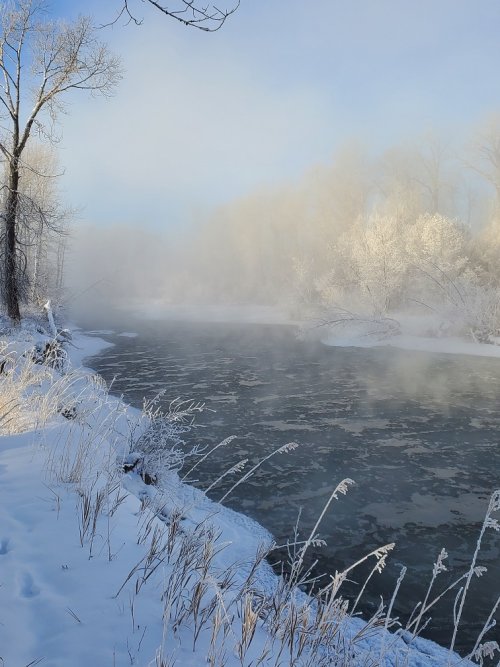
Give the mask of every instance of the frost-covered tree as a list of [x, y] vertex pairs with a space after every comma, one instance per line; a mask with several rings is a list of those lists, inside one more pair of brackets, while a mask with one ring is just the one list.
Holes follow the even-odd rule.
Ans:
[[469, 234], [458, 221], [436, 214], [427, 213], [412, 221], [404, 222], [394, 216], [371, 215], [366, 222], [361, 220], [338, 239], [332, 254], [332, 267], [315, 283], [325, 305], [354, 309], [367, 315], [371, 313], [374, 317], [383, 317], [416, 304], [430, 309], [456, 306], [460, 303], [459, 280], [469, 283], [476, 276], [470, 258]]
[[424, 213], [451, 215], [456, 215], [463, 185], [454, 153], [449, 143], [429, 133], [417, 143], [393, 147], [383, 155], [376, 178], [380, 194], [377, 208], [383, 213], [394, 216], [403, 221], [409, 221]]
[[331, 252], [332, 264], [322, 277], [316, 281], [317, 288], [321, 295], [322, 302], [327, 306], [355, 308], [379, 317], [384, 316], [400, 303], [404, 287], [405, 277], [408, 265], [405, 244], [405, 229], [403, 223], [394, 217], [373, 214], [366, 222], [360, 218], [345, 233], [339, 237]]
[[433, 214], [452, 215], [456, 213], [456, 200], [462, 185], [454, 153], [450, 143], [433, 134], [428, 134], [423, 139], [416, 150], [413, 179], [421, 189], [425, 212]]
[[376, 205], [377, 212], [381, 215], [394, 218], [404, 225], [425, 211], [425, 204], [422, 190], [415, 178], [415, 163], [418, 158], [414, 147], [406, 146], [397, 146], [386, 150], [379, 161], [375, 178], [378, 190]]
[[[18, 245], [25, 264], [20, 291], [25, 299], [37, 305], [50, 299], [58, 301], [62, 293], [62, 288], [66, 250], [70, 222], [74, 211], [61, 205], [57, 184], [60, 173], [56, 152], [53, 146], [36, 142], [32, 138], [27, 144], [20, 169], [18, 213]], [[3, 172], [3, 185], [6, 185], [7, 173]]]
[[409, 287], [409, 297], [417, 299], [423, 303], [433, 302], [448, 298], [454, 293], [454, 282], [465, 270], [469, 262], [469, 236], [465, 228], [457, 221], [438, 214], [427, 213], [418, 217], [414, 223], [408, 226], [406, 237], [406, 250], [408, 265], [412, 275]]
[[481, 176], [488, 183], [494, 188], [495, 196], [496, 210], [500, 211], [500, 112], [490, 116], [485, 123], [483, 127], [477, 134], [470, 152], [470, 156], [467, 161], [468, 166]]
[[484, 282], [475, 271], [468, 269], [453, 281], [453, 289], [448, 291], [446, 300], [443, 304], [441, 312], [453, 326], [455, 331], [472, 338], [475, 342], [490, 343], [500, 342], [500, 297], [498, 285]]
[[374, 188], [371, 161], [362, 145], [356, 142], [351, 142], [343, 145], [338, 151], [331, 165], [319, 167], [307, 178], [307, 186], [313, 197], [310, 207], [316, 218], [316, 228], [323, 228], [325, 232], [324, 236], [333, 241], [360, 218], [365, 218], [369, 214], [370, 201]]
[[429, 267], [434, 265], [439, 267], [442, 271], [454, 276], [460, 274], [467, 264], [468, 242], [468, 233], [464, 226], [457, 220], [448, 218], [439, 214], [427, 213], [418, 217], [416, 221], [406, 229], [406, 248], [409, 256], [414, 263]]
[[27, 278], [29, 285], [29, 300], [35, 303], [56, 298], [61, 292], [64, 267], [64, 261], [68, 230], [73, 212], [61, 206], [57, 185], [59, 172], [57, 155], [53, 146], [30, 140], [25, 149], [20, 178], [19, 220], [21, 224], [19, 233], [20, 243], [27, 260]]
[[401, 296], [407, 264], [405, 253], [405, 229], [400, 221], [393, 217], [372, 216], [366, 225], [353, 240], [352, 247], [353, 259], [357, 267], [357, 271], [360, 287], [368, 296], [374, 312], [378, 316], [384, 316], [399, 304]]
[[81, 17], [72, 23], [47, 20], [44, 0], [21, 0], [3, 5], [0, 17], [0, 76], [3, 80], [0, 89], [0, 110], [2, 121], [0, 136], [0, 151], [4, 159], [6, 178], [3, 188], [2, 295], [9, 317], [14, 321], [20, 321], [19, 301], [22, 296], [23, 282], [27, 274], [26, 254], [21, 245], [20, 193], [26, 147], [31, 136], [36, 133], [42, 138], [50, 141], [53, 137], [53, 126], [67, 96], [71, 92], [84, 91], [106, 95], [111, 93], [120, 76], [120, 63], [97, 38], [90, 17]]

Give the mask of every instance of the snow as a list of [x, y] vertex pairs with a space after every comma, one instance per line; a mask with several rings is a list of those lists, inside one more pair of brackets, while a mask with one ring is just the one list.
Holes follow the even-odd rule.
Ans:
[[[211, 501], [200, 491], [183, 483], [173, 470], [162, 479], [162, 487], [147, 486], [134, 471], [122, 475], [114, 462], [124, 459], [131, 423], [138, 413], [116, 399], [83, 391], [84, 378], [76, 380], [81, 419], [67, 419], [56, 413], [43, 429], [35, 424], [23, 433], [1, 437], [0, 446], [0, 664], [4, 667], [16, 667], [40, 663], [52, 667], [100, 667], [128, 665], [156, 665], [155, 659], [160, 653], [180, 667], [197, 667], [207, 663], [214, 619], [209, 617], [193, 647], [193, 616], [188, 614], [180, 625], [172, 625], [167, 611], [192, 599], [196, 580], [206, 585], [204, 596], [219, 601], [217, 609], [233, 619], [228, 638], [227, 667], [242, 667], [236, 654], [237, 636], [241, 637], [242, 603], [235, 594], [248, 577], [257, 552], [273, 540], [267, 531], [250, 519]], [[419, 667], [447, 664], [449, 653], [444, 649], [426, 640], [414, 639], [410, 647], [403, 638], [373, 630], [353, 646], [357, 656], [355, 664], [364, 664], [385, 645], [383, 664]], [[182, 551], [186, 544], [195, 544], [192, 558], [196, 561], [196, 549], [215, 548], [211, 568], [204, 578], [193, 565], [176, 598], [168, 598], [182, 565]], [[271, 639], [260, 621], [243, 664], [250, 665], [267, 646], [270, 652], [262, 665], [275, 666], [279, 647]], [[74, 366], [80, 366], [85, 358], [110, 345], [101, 340], [76, 331], [69, 351]], [[166, 545], [175, 525], [179, 525], [170, 558], [153, 560], [156, 570], [146, 565], [156, 531]], [[278, 579], [264, 561], [251, 577], [252, 589], [268, 595], [277, 587]], [[106, 508], [96, 515], [95, 530], [85, 526], [84, 499], [94, 502], [101, 490], [106, 490]], [[353, 637], [363, 626], [361, 619], [349, 619], [343, 626], [344, 638]], [[83, 442], [86, 463], [79, 476], [67, 479], [69, 470], [79, 459]], [[229, 572], [231, 582], [222, 588], [220, 582]], [[307, 600], [305, 595], [297, 592], [297, 600]]]
[[[96, 355], [108, 348], [113, 347], [113, 343], [104, 340], [94, 335], [90, 336], [82, 333], [77, 329], [73, 329], [72, 345], [69, 351], [72, 365], [76, 368], [81, 367], [85, 359]], [[95, 334], [106, 335], [115, 333], [110, 331], [100, 331]]]
[[[132, 631], [122, 603], [113, 596], [137, 555], [137, 548], [130, 544], [130, 537], [136, 529], [134, 517], [139, 502], [130, 495], [120, 509], [113, 526], [115, 545], [129, 544], [111, 564], [100, 554], [90, 560], [87, 551], [79, 546], [75, 512], [76, 496], [73, 488], [45, 481], [40, 472], [43, 467], [43, 451], [33, 449], [33, 433], [27, 433], [2, 443], [0, 482], [2, 487], [2, 505], [0, 511], [3, 549], [1, 574], [0, 651], [5, 666], [26, 665], [35, 660], [41, 660], [52, 667], [80, 666], [113, 664], [113, 659], [124, 665], [127, 658], [127, 641], [134, 654], [140, 635], [137, 630]], [[144, 603], [143, 622], [157, 623], [156, 614], [161, 615], [161, 607], [151, 599]], [[153, 653], [154, 624], [144, 639], [145, 646]]]
[[469, 342], [457, 337], [446, 337], [436, 338], [406, 335], [399, 335], [383, 340], [330, 336], [321, 339], [325, 345], [343, 347], [362, 347], [366, 348], [381, 347], [393, 347], [406, 350], [442, 354], [450, 354], [500, 358], [500, 345], [493, 345]]
[[379, 347], [393, 347], [406, 350], [439, 354], [450, 354], [500, 358], [500, 344], [484, 344], [466, 340], [460, 336], [443, 334], [440, 330], [440, 322], [438, 318], [430, 317], [414, 317], [397, 313], [393, 318], [401, 325], [401, 333], [391, 336], [383, 337], [367, 333], [366, 329], [371, 327], [365, 323], [361, 326], [354, 322], [347, 322], [342, 326], [325, 329], [326, 333], [321, 336], [321, 341], [327, 346], [368, 348]]

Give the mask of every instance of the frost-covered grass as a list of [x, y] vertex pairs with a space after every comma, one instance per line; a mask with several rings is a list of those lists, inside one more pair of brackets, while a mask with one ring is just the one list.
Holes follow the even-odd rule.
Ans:
[[[90, 373], [65, 367], [63, 374], [46, 364], [36, 364], [28, 341], [42, 343], [48, 337], [36, 330], [3, 346], [3, 358], [8, 360], [0, 379], [3, 436], [0, 447], [0, 664], [4, 667], [43, 663], [53, 666], [124, 665], [243, 667], [325, 667], [329, 665], [443, 665], [468, 664], [453, 652], [420, 638], [439, 593], [434, 593], [439, 575], [445, 568], [446, 552], [438, 556], [427, 596], [404, 625], [392, 616], [392, 609], [404, 572], [373, 617], [362, 621], [357, 612], [364, 589], [385, 564], [393, 545], [382, 545], [321, 586], [305, 565], [308, 549], [320, 546], [318, 531], [322, 516], [305, 540], [297, 531], [287, 544], [287, 576], [276, 576], [266, 560], [279, 546], [260, 525], [208, 499], [203, 492], [181, 481], [186, 454], [196, 455], [201, 466], [207, 450], [186, 451], [181, 437], [200, 405], [174, 403], [164, 415], [153, 401], [140, 413], [110, 396], [103, 382]], [[455, 595], [453, 648], [471, 581], [482, 573], [479, 560], [483, 533], [499, 527], [494, 517], [500, 508], [500, 495], [493, 495], [470, 567], [452, 586], [451, 601]], [[356, 601], [350, 602], [342, 597], [342, 584], [361, 563], [372, 562], [371, 571]], [[494, 609], [470, 657], [480, 663], [497, 649], [487, 638], [495, 613]], [[351, 480], [341, 480], [325, 505], [324, 512], [347, 491]], [[249, 475], [238, 465], [227, 474], [240, 475], [235, 485]], [[75, 341], [80, 347], [87, 342], [81, 337]]]

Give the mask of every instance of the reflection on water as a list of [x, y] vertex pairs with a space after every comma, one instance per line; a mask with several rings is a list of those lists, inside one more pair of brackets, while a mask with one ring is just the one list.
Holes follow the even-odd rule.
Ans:
[[[113, 388], [135, 406], [166, 387], [165, 403], [179, 396], [205, 402], [208, 408], [188, 437], [189, 443], [216, 443], [233, 434], [238, 437], [226, 448], [219, 448], [198, 472], [196, 484], [204, 488], [234, 463], [248, 457], [250, 466], [277, 447], [293, 440], [301, 446], [290, 454], [274, 456], [227, 500], [227, 504], [256, 518], [282, 542], [291, 535], [300, 508], [302, 535], [308, 534], [334, 486], [346, 476], [357, 482], [348, 495], [334, 504], [319, 531], [329, 546], [311, 552], [310, 557], [318, 561], [316, 572], [335, 572], [382, 544], [396, 541], [396, 548], [383, 575], [372, 578], [363, 610], [375, 610], [382, 594], [387, 600], [403, 563], [409, 568], [394, 611], [405, 620], [417, 601], [423, 599], [437, 553], [444, 546], [450, 554], [449, 565], [455, 571], [441, 574], [438, 591], [469, 563], [491, 491], [500, 486], [499, 406], [500, 390], [500, 361], [494, 359], [423, 354], [393, 349], [326, 348], [319, 343], [298, 340], [292, 328], [281, 326], [157, 322], [137, 325], [138, 338], [109, 336], [116, 346], [90, 362], [109, 382], [115, 377]], [[488, 567], [488, 574], [473, 581], [457, 646], [469, 650], [500, 591], [499, 535], [488, 531], [479, 563]], [[447, 645], [451, 637], [452, 598], [437, 607], [426, 635]], [[227, 477], [210, 495], [220, 498], [234, 481]], [[358, 590], [354, 582], [346, 590], [353, 596]], [[498, 629], [489, 635], [500, 642]]]

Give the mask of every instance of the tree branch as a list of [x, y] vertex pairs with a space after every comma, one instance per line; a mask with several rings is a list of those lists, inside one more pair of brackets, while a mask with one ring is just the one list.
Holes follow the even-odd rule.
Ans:
[[[165, 15], [178, 21], [184, 25], [190, 27], [194, 27], [206, 32], [215, 32], [219, 30], [230, 16], [236, 12], [240, 4], [240, 0], [235, 0], [235, 5], [230, 9], [219, 9], [215, 4], [209, 4], [205, 6], [198, 0], [177, 0], [178, 8], [167, 7], [156, 0], [144, 0]], [[137, 25], [142, 24], [142, 19], [137, 18], [130, 8], [130, 0], [122, 0], [123, 5], [116, 19], [110, 23], [106, 24], [107, 26], [112, 25], [118, 21], [124, 15], [128, 17], [127, 23], [133, 22]]]

